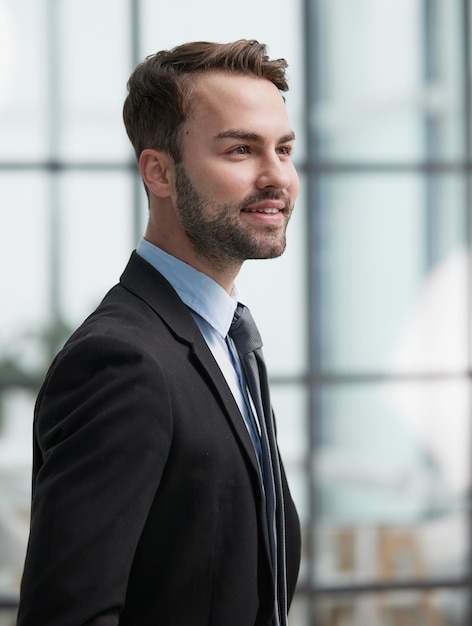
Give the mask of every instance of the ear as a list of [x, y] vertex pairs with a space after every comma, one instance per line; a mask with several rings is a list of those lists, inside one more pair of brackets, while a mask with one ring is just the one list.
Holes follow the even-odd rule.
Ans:
[[142, 151], [139, 160], [139, 168], [141, 176], [147, 188], [154, 194], [159, 197], [166, 197], [171, 196], [174, 177], [174, 162], [171, 156], [163, 152], [150, 149], [146, 149]]

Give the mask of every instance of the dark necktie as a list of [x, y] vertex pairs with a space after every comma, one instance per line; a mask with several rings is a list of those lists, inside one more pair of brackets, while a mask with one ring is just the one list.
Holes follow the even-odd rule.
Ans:
[[260, 425], [261, 434], [262, 470], [265, 494], [269, 537], [274, 578], [276, 604], [274, 611], [274, 626], [287, 626], [286, 564], [285, 559], [285, 521], [280, 462], [276, 441], [273, 415], [270, 398], [267, 372], [262, 351], [262, 341], [258, 330], [249, 310], [239, 303], [229, 333], [234, 342], [240, 358], [245, 378]]

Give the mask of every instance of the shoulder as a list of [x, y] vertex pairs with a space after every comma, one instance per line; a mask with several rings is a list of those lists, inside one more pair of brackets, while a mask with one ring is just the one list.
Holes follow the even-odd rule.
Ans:
[[[150, 338], [133, 316], [129, 317], [118, 311], [104, 315], [99, 307], [73, 334], [56, 356], [47, 373], [37, 398], [35, 414], [36, 434], [42, 450], [46, 450], [55, 442], [83, 429], [85, 425], [96, 438], [101, 431], [116, 435], [119, 430], [118, 423], [126, 433], [133, 424], [143, 434], [152, 425], [149, 432], [162, 431], [160, 436], [163, 441], [168, 440], [171, 429], [171, 399], [169, 391], [167, 366], [163, 356], [166, 352], [164, 344]], [[112, 421], [114, 425], [112, 432], [108, 429]], [[155, 332], [155, 336], [162, 335], [165, 331]]]

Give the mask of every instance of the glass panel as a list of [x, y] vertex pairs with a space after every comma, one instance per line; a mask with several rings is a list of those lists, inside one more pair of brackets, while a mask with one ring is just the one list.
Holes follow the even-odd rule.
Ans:
[[315, 606], [315, 626], [468, 626], [467, 607], [467, 595], [465, 591], [434, 591], [428, 592], [408, 591], [371, 595], [363, 594], [353, 595], [319, 596]]
[[461, 38], [460, 1], [426, 3], [420, 0], [399, 0], [379, 2], [375, 0], [319, 0], [317, 18], [313, 36], [317, 42], [317, 86], [318, 101], [313, 111], [312, 125], [318, 140], [318, 153], [321, 158], [364, 160], [405, 160], [427, 157], [455, 157], [461, 153], [463, 142], [461, 111], [461, 90], [462, 80], [459, 42]]
[[[183, 3], [170, 4], [166, 12], [166, 20], [162, 19], [160, 8], [153, 0], [142, 0], [143, 28], [142, 34], [143, 44], [147, 47], [152, 45], [151, 53], [156, 51], [156, 41], [159, 50], [177, 45], [181, 42], [200, 40], [227, 42], [242, 38], [254, 38], [271, 46], [271, 56], [283, 56], [290, 59], [289, 50], [300, 51], [299, 22], [302, 3], [298, 0], [289, 4], [282, 0], [260, 0], [257, 4], [248, 0], [241, 0], [236, 4], [228, 5], [225, 9], [225, 19], [211, 19], [211, 15], [217, 17], [222, 7], [218, 0], [201, 0], [198, 4], [193, 2], [185, 2], [185, 20], [181, 20]], [[208, 15], [209, 19], [202, 20], [202, 14]], [[252, 16], [249, 23], [247, 15]], [[270, 14], [271, 20], [267, 19]]]
[[361, 580], [367, 583], [374, 581], [388, 583], [399, 579], [408, 580], [416, 579], [421, 580], [438, 577], [455, 579], [467, 571], [466, 555], [468, 526], [465, 514], [453, 514], [455, 513], [414, 524], [329, 524], [320, 523], [317, 529], [317, 538], [319, 567], [323, 569], [319, 574], [319, 584], [355, 584]]
[[[288, 480], [291, 493], [299, 514], [303, 537], [305, 538], [310, 531], [310, 515], [308, 478], [306, 470], [309, 453], [309, 440], [307, 436], [308, 422], [307, 391], [305, 387], [301, 385], [271, 384], [271, 396], [277, 423], [277, 438]], [[299, 578], [299, 582], [305, 581], [309, 570], [306, 551], [302, 550], [302, 560]]]
[[318, 285], [315, 291], [314, 311], [321, 306], [321, 318], [314, 320], [318, 327], [321, 368], [330, 371], [353, 371], [438, 372], [466, 369], [468, 356], [467, 336], [468, 318], [468, 256], [465, 245], [466, 224], [462, 181], [456, 176], [438, 176], [433, 180], [413, 175], [387, 175], [367, 176], [353, 175], [323, 177], [319, 191], [320, 205], [319, 218], [315, 221], [313, 236], [319, 244], [315, 269]]
[[27, 352], [31, 356], [36, 351], [26, 347], [35, 344], [42, 330], [47, 325], [50, 294], [49, 289], [49, 244], [47, 200], [49, 196], [48, 178], [40, 173], [13, 173], [0, 173], [0, 190], [3, 209], [0, 214], [0, 271], [3, 293], [9, 296], [2, 298], [0, 313], [1, 318], [0, 331], [0, 353], [4, 353], [0, 358], [16, 360], [17, 367], [31, 366], [23, 360]]
[[28, 534], [29, 524], [31, 473], [31, 436], [33, 412], [36, 390], [12, 389], [0, 392], [0, 544], [2, 548], [0, 552], [0, 597], [15, 597], [19, 588]]
[[271, 397], [277, 422], [277, 433], [278, 443], [287, 469], [303, 466], [306, 461], [309, 451], [309, 443], [306, 433], [308, 426], [307, 390], [303, 385], [271, 383]]
[[306, 597], [296, 593], [291, 605], [289, 612], [289, 626], [313, 626], [313, 623], [309, 616], [308, 600]]
[[461, 575], [468, 570], [467, 496], [470, 486], [470, 465], [469, 382], [465, 379], [429, 383], [403, 382], [373, 385], [340, 385], [321, 392], [318, 398], [320, 416], [317, 425], [317, 451], [312, 462], [317, 482], [318, 524], [316, 530], [318, 550], [317, 576], [322, 581], [369, 580]]
[[69, 159], [110, 159], [114, 161], [118, 158], [131, 157], [132, 152], [122, 121], [122, 109], [130, 67], [129, 1], [123, 0], [82, 0], [78, 3], [74, 0], [65, 0], [57, 4], [60, 19], [59, 28], [61, 54], [52, 70], [59, 73], [61, 92], [58, 96], [62, 111], [60, 132], [61, 136], [61, 157]]
[[47, 150], [46, 95], [47, 79], [45, 21], [45, 2], [41, 0], [1, 0], [0, 5], [0, 105], [0, 159], [24, 161], [44, 156]]
[[12, 600], [12, 608], [6, 608], [0, 609], [0, 626], [15, 626], [16, 622], [16, 618], [17, 612], [16, 606], [14, 606]]
[[63, 208], [60, 218], [61, 222], [62, 243], [61, 262], [62, 308], [66, 321], [74, 326], [93, 310], [105, 294], [118, 280], [127, 262], [134, 245], [131, 212], [132, 177], [122, 172], [116, 173], [73, 173], [62, 175], [60, 182], [60, 204]]

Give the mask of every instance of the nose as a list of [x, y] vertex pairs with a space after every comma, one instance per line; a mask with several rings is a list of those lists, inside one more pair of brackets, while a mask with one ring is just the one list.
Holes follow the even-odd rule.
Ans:
[[290, 185], [292, 180], [293, 164], [288, 160], [282, 160], [277, 153], [266, 157], [262, 163], [258, 178], [258, 187], [262, 189], [269, 187], [277, 189], [287, 189]]

